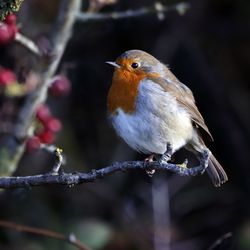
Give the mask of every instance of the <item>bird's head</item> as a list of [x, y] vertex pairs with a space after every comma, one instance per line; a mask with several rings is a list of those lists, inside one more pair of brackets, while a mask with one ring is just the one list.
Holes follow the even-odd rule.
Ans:
[[105, 62], [115, 67], [115, 72], [118, 73], [124, 73], [127, 75], [131, 74], [141, 78], [143, 76], [152, 76], [163, 77], [165, 74], [166, 67], [161, 62], [151, 55], [143, 51], [139, 50], [129, 50], [120, 55], [114, 62], [111, 61]]

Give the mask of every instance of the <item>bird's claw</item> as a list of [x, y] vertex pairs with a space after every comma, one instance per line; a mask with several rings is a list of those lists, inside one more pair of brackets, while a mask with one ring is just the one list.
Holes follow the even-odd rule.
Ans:
[[168, 155], [164, 154], [159, 158], [158, 162], [161, 164], [166, 164], [170, 159], [170, 157]]
[[205, 150], [201, 153], [200, 164], [202, 168], [201, 173], [202, 174], [204, 174], [208, 166], [210, 154], [212, 153], [210, 151], [206, 149], [207, 150]]
[[155, 169], [147, 169], [146, 172], [149, 177], [153, 177], [153, 176], [155, 173]]
[[[170, 143], [167, 143], [166, 147], [166, 151], [162, 156], [153, 154], [146, 158], [145, 161], [146, 162], [153, 162], [155, 157], [158, 160], [159, 164], [164, 164], [168, 163], [169, 159], [170, 160], [173, 153], [173, 149]], [[149, 177], [152, 177], [154, 175], [155, 171], [155, 169], [147, 169], [146, 172]], [[185, 162], [183, 164], [187, 161], [185, 159]]]
[[[149, 163], [154, 161], [154, 159], [155, 155], [153, 154], [151, 155], [144, 160], [144, 162]], [[154, 173], [155, 173], [155, 169], [147, 169], [146, 172], [149, 177], [153, 177]]]
[[166, 149], [165, 153], [161, 156], [159, 160], [158, 160], [160, 164], [162, 164], [166, 163], [170, 160], [173, 153], [173, 149], [170, 143], [167, 143]]
[[155, 155], [153, 154], [149, 156], [150, 157], [145, 158], [144, 162], [153, 162], [154, 160]]
[[167, 143], [166, 152], [163, 154], [166, 155], [169, 157], [169, 161], [170, 160], [173, 153], [173, 149], [171, 144], [169, 142]]

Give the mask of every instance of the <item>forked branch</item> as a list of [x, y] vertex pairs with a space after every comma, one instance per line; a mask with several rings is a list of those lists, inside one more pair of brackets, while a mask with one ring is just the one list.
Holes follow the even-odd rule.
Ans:
[[0, 177], [0, 188], [6, 188], [4, 189], [15, 188], [22, 188], [35, 186], [39, 186], [51, 184], [55, 184], [72, 186], [84, 183], [91, 182], [95, 181], [96, 179], [100, 179], [119, 171], [136, 170], [147, 170], [151, 169], [160, 170], [169, 170], [173, 172], [182, 176], [194, 176], [199, 174], [203, 172], [204, 167], [200, 166], [189, 168], [174, 164], [168, 163], [151, 162], [137, 161], [127, 161], [123, 162], [118, 162], [106, 167], [96, 170], [94, 169], [88, 173], [74, 172], [76, 173], [66, 173], [62, 172], [56, 173], [52, 171], [52, 172], [40, 175], [11, 177]]

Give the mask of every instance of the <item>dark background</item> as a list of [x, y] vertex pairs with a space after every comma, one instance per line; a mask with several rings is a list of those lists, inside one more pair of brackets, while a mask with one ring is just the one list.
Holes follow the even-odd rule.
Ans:
[[[134, 152], [117, 137], [106, 117], [106, 98], [112, 75], [112, 69], [103, 62], [114, 59], [120, 54], [129, 49], [139, 49], [147, 51], [168, 65], [177, 77], [193, 91], [198, 106], [216, 142], [207, 144], [224, 167], [230, 180], [220, 188], [214, 188], [206, 175], [191, 178], [181, 177], [165, 172], [156, 173], [151, 179], [142, 171], [133, 171], [125, 173], [118, 173], [92, 183], [74, 187], [49, 186], [29, 189], [8, 190], [0, 193], [0, 218], [17, 223], [38, 227], [48, 228], [55, 231], [66, 233], [74, 232], [78, 238], [95, 249], [116, 250], [130, 249], [181, 250], [193, 250], [208, 249], [219, 237], [232, 231], [232, 236], [214, 249], [250, 249], [250, 184], [249, 177], [250, 122], [249, 107], [250, 97], [249, 76], [250, 54], [250, 1], [216, 0], [190, 0], [191, 7], [183, 17], [173, 11], [166, 13], [164, 21], [159, 21], [156, 15], [151, 15], [135, 18], [76, 24], [73, 36], [67, 48], [59, 71], [66, 71], [72, 82], [72, 90], [70, 95], [63, 99], [49, 98], [48, 102], [54, 114], [62, 120], [64, 126], [55, 143], [63, 149], [67, 159], [66, 171], [88, 171], [106, 166], [115, 161], [141, 159], [145, 157]], [[56, 15], [57, 2], [33, 0], [25, 0], [17, 19], [22, 25], [22, 32], [35, 40], [47, 34]], [[0, 249], [74, 249], [66, 243], [4, 229], [0, 230]], [[30, 67], [35, 59], [18, 45], [11, 45], [0, 49], [0, 64], [17, 70], [23, 67]], [[49, 156], [41, 151], [33, 154], [25, 155], [16, 174], [23, 175], [47, 172], [53, 163]], [[152, 5], [154, 1], [128, 1], [120, 0], [117, 4], [104, 8], [103, 11], [119, 11]], [[175, 158], [176, 162], [183, 160], [187, 155], [187, 151], [180, 151]], [[167, 6], [177, 1], [162, 1]], [[172, 240], [168, 249], [169, 236]]]

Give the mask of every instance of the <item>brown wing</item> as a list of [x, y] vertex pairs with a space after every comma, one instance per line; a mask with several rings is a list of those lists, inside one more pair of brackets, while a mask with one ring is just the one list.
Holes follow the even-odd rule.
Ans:
[[205, 123], [203, 118], [198, 109], [195, 103], [194, 97], [191, 91], [187, 86], [180, 82], [176, 79], [171, 79], [171, 82], [168, 82], [164, 79], [159, 77], [155, 77], [150, 79], [160, 85], [163, 89], [172, 94], [180, 104], [182, 106], [188, 111], [190, 115], [192, 120], [196, 126], [198, 128], [202, 128], [204, 132], [208, 135], [213, 142], [213, 138], [208, 128]]

